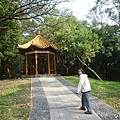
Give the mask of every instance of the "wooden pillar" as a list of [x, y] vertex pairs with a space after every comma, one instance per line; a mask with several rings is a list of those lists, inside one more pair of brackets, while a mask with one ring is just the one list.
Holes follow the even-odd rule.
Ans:
[[52, 55], [51, 60], [51, 66], [52, 74], [54, 74], [54, 55]]
[[50, 54], [48, 52], [48, 74], [50, 74]]
[[54, 74], [56, 74], [56, 56], [54, 54]]
[[25, 74], [27, 77], [28, 73], [28, 57], [29, 56], [25, 55]]
[[36, 52], [35, 54], [35, 75], [39, 74], [38, 73], [38, 56]]

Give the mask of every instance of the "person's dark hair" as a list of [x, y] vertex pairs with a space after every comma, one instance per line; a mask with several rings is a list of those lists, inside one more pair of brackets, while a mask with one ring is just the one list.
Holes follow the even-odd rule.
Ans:
[[77, 70], [80, 71], [78, 70], [82, 71], [83, 74], [85, 74], [85, 72], [81, 67], [80, 69]]

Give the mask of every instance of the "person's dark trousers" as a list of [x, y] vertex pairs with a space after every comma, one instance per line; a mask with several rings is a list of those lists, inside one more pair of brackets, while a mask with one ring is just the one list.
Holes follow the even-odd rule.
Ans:
[[88, 112], [92, 112], [92, 111], [89, 98], [89, 92], [84, 92], [86, 93], [82, 93], [82, 108], [85, 108], [86, 107]]

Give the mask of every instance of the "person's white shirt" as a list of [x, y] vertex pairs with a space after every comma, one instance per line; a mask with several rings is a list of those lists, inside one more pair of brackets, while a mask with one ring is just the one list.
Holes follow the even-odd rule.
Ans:
[[81, 74], [79, 78], [79, 83], [77, 89], [77, 93], [82, 92], [89, 92], [91, 89], [90, 83], [88, 78], [86, 74]]

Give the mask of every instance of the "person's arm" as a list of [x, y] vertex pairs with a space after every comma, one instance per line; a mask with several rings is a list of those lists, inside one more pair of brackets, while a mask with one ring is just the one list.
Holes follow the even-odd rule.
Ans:
[[77, 92], [78, 94], [81, 90], [83, 85], [83, 77], [81, 75], [80, 78], [79, 83], [77, 88]]

